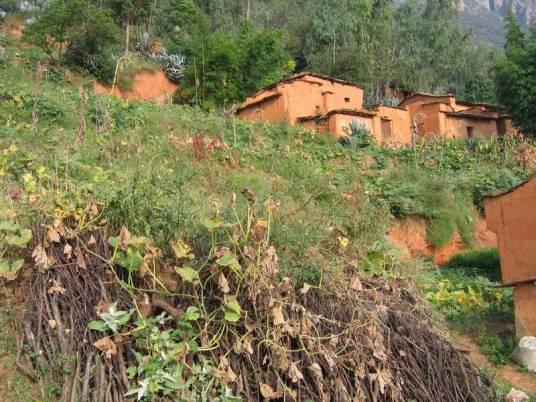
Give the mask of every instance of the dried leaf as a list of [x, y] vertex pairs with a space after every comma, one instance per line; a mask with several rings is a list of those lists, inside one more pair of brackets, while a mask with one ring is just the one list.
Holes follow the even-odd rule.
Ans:
[[219, 379], [227, 383], [232, 383], [236, 382], [237, 378], [236, 374], [234, 372], [230, 366], [228, 359], [224, 356], [220, 357], [220, 362], [218, 368], [214, 372], [214, 376]]
[[218, 287], [221, 292], [225, 294], [229, 293], [230, 291], [229, 284], [224, 274], [222, 273], [220, 273], [218, 281]]
[[280, 302], [275, 301], [273, 304], [272, 311], [273, 318], [274, 322], [273, 322], [275, 326], [277, 326], [282, 325], [282, 326], [286, 325], [286, 321], [284, 317], [282, 305]]
[[350, 289], [358, 291], [362, 291], [363, 289], [363, 287], [360, 278], [357, 276], [355, 276], [352, 280], [350, 287]]
[[119, 236], [120, 246], [123, 247], [127, 245], [128, 244], [131, 237], [131, 235], [127, 228], [124, 226], [122, 226], [120, 230]]
[[311, 287], [309, 284], [305, 283], [304, 284], [301, 290], [300, 289], [300, 294], [305, 295], [307, 294]]
[[251, 261], [256, 261], [257, 257], [257, 253], [255, 249], [251, 246], [245, 246], [243, 249], [243, 254], [248, 257]]
[[75, 249], [74, 248], [74, 253], [76, 257], [77, 262], [77, 266], [80, 268], [85, 269], [87, 268], [87, 265], [82, 251], [78, 245], [77, 245]]
[[92, 234], [87, 244], [89, 245], [93, 245], [96, 244], [96, 240], [94, 236]]
[[117, 354], [117, 348], [116, 344], [112, 341], [110, 337], [105, 337], [96, 341], [93, 345], [94, 346], [105, 353], [106, 357], [109, 358]]
[[278, 271], [278, 259], [275, 248], [271, 245], [266, 251], [263, 259], [261, 262], [261, 266], [263, 271], [266, 275], [271, 276], [275, 275]]
[[265, 399], [270, 400], [275, 399], [280, 397], [280, 394], [274, 391], [270, 386], [266, 384], [261, 382], [260, 385], [260, 390], [261, 394]]
[[36, 246], [31, 255], [35, 262], [38, 268], [43, 269], [47, 269], [50, 267], [51, 263], [42, 244], [40, 244]]
[[67, 257], [69, 259], [71, 258], [72, 254], [72, 247], [69, 243], [65, 244], [63, 252]]
[[66, 289], [62, 287], [61, 283], [60, 282], [56, 280], [52, 280], [52, 286], [48, 289], [47, 293], [50, 294], [58, 293], [60, 294], [64, 294], [66, 291]]
[[292, 382], [297, 383], [303, 380], [304, 378], [303, 373], [299, 370], [297, 366], [294, 362], [290, 362], [288, 373]]
[[[378, 383], [380, 391], [384, 396], [385, 394], [385, 390], [387, 386], [391, 385], [391, 376], [388, 370], [384, 369], [376, 373], [375, 378], [375, 379]], [[371, 377], [372, 379], [372, 374]]]
[[274, 196], [270, 196], [264, 205], [269, 213], [273, 213], [277, 210], [280, 205], [280, 202], [275, 200], [273, 197]]
[[50, 241], [53, 242], [59, 243], [60, 241], [60, 236], [58, 232], [53, 228], [49, 228], [47, 231], [47, 236]]
[[51, 329], [55, 329], [55, 328], [57, 324], [55, 320], [51, 319], [52, 320], [48, 320], [48, 323]]
[[244, 337], [244, 340], [242, 345], [244, 350], [249, 354], [253, 356], [254, 352], [252, 345], [253, 339], [253, 334], [250, 333]]

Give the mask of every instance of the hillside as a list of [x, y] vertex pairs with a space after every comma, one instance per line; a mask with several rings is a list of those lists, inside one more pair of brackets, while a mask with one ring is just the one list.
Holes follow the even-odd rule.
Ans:
[[[439, 271], [425, 255], [398, 248], [387, 234], [398, 222], [413, 221], [423, 225], [422, 236], [427, 248], [441, 248], [454, 238], [467, 250], [476, 247], [475, 224], [481, 220], [483, 194], [521, 182], [531, 171], [523, 150], [533, 146], [519, 137], [482, 139], [469, 148], [464, 141], [444, 141], [391, 150], [366, 142], [351, 146], [327, 135], [290, 125], [245, 122], [227, 113], [203, 111], [198, 107], [125, 100], [93, 92], [93, 78], [81, 72], [75, 74], [62, 65], [43, 64], [43, 51], [10, 38], [2, 57], [0, 72], [0, 280], [4, 284], [1, 296], [0, 385], [8, 401], [76, 400], [77, 395], [89, 395], [91, 400], [123, 401], [127, 393], [147, 402], [166, 397], [182, 400], [329, 400], [330, 396], [338, 400], [425, 401], [499, 400], [508, 388], [499, 377], [495, 384], [460, 352], [445, 330], [445, 323], [476, 337], [488, 357], [504, 364], [512, 339], [513, 317], [511, 291], [497, 288], [496, 250], [487, 250], [451, 263], [449, 270]], [[485, 326], [486, 321], [499, 322], [505, 333], [498, 334]]]
[[502, 46], [504, 43], [504, 23], [503, 18], [506, 14], [510, 5], [517, 18], [525, 28], [528, 28], [536, 12], [536, 2], [533, 0], [515, 0], [511, 1], [495, 0], [464, 0], [462, 3], [460, 16], [462, 25], [471, 29], [474, 33], [476, 40], [491, 44], [495, 46]]
[[[480, 43], [489, 44], [493, 46], [503, 46], [505, 38], [504, 23], [503, 18], [506, 14], [510, 5], [521, 24], [527, 29], [536, 13], [536, 2], [533, 0], [513, 0], [509, 1], [499, 0], [461, 0], [459, 5], [461, 26], [473, 32], [475, 42]], [[395, 4], [400, 4], [404, 0], [395, 0]]]

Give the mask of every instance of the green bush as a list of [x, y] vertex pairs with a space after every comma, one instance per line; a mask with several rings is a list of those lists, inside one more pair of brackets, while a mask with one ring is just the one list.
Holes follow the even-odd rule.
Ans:
[[422, 286], [426, 297], [439, 312], [443, 314], [452, 325], [462, 328], [468, 324], [475, 325], [484, 321], [488, 318], [513, 317], [513, 303], [512, 290], [508, 288], [500, 288], [486, 277], [469, 275], [464, 271], [451, 269], [440, 272], [436, 271], [424, 276]]
[[368, 185], [372, 185], [372, 191], [381, 199], [387, 202], [393, 215], [398, 218], [413, 216], [419, 216], [427, 220], [428, 224], [427, 229], [428, 240], [435, 246], [441, 246], [447, 243], [457, 230], [466, 244], [471, 245], [473, 238], [474, 215], [470, 197], [464, 186], [443, 176], [432, 175], [408, 165], [403, 165], [394, 169], [386, 176], [375, 176]]
[[82, 0], [71, 0], [66, 2], [61, 0], [53, 0], [44, 10], [43, 14], [25, 28], [24, 33], [24, 39], [40, 47], [52, 58], [54, 52], [57, 48], [57, 58], [64, 61], [73, 66], [82, 68], [102, 79], [108, 81], [114, 75], [111, 70], [110, 51], [106, 48], [115, 43], [119, 32], [107, 9], [101, 8]]
[[497, 248], [486, 248], [466, 251], [453, 255], [443, 269], [444, 270], [462, 270], [467, 275], [476, 276], [478, 275], [483, 276], [493, 281], [499, 282], [501, 278], [500, 263], [499, 253]]
[[485, 331], [482, 331], [478, 334], [477, 341], [483, 352], [490, 360], [494, 365], [499, 366], [510, 364], [512, 363], [511, 356], [512, 353], [515, 348], [516, 344], [515, 332], [512, 329], [498, 335], [494, 334], [490, 334]]

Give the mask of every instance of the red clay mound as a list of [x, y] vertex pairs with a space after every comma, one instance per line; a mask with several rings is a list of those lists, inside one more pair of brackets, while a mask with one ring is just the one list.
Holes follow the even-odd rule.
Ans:
[[[116, 86], [113, 91], [113, 95], [130, 100], [149, 100], [162, 103], [169, 99], [173, 94], [177, 88], [176, 84], [169, 80], [162, 70], [151, 71], [147, 70], [142, 70], [135, 74], [132, 80], [132, 89], [128, 90], [122, 90]], [[95, 92], [99, 93], [110, 94], [111, 88], [96, 81], [95, 88]]]
[[[394, 225], [389, 231], [388, 235], [392, 242], [400, 247], [406, 256], [431, 256], [435, 265], [440, 265], [444, 264], [449, 260], [451, 256], [464, 249], [465, 245], [460, 235], [456, 232], [448, 243], [441, 247], [436, 247], [428, 243], [426, 227], [426, 220], [418, 218], [408, 218], [397, 220]], [[478, 217], [475, 226], [475, 242], [477, 247], [497, 247], [497, 242], [496, 235], [488, 229], [485, 220]]]

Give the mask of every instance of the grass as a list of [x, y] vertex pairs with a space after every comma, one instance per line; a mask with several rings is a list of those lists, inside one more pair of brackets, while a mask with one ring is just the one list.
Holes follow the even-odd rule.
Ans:
[[445, 270], [462, 270], [467, 274], [484, 276], [492, 281], [499, 282], [500, 280], [500, 261], [498, 249], [493, 247], [492, 248], [478, 249], [465, 251], [455, 254], [447, 263], [443, 268]]
[[[234, 198], [252, 193], [257, 216], [267, 216], [267, 204], [273, 207], [270, 241], [277, 250], [281, 276], [289, 277], [296, 287], [306, 282], [312, 285], [338, 280], [344, 270], [356, 269], [371, 275], [399, 275], [406, 266], [391, 250], [385, 234], [393, 218], [416, 216], [427, 219], [429, 241], [436, 246], [444, 245], [457, 230], [468, 245], [473, 241], [473, 223], [484, 194], [497, 188], [506, 187], [526, 177], [527, 173], [518, 167], [510, 152], [513, 146], [504, 139], [492, 139], [479, 143], [473, 152], [460, 142], [450, 141], [393, 150], [373, 146], [363, 149], [351, 149], [340, 144], [334, 138], [295, 126], [246, 122], [195, 108], [126, 101], [90, 93], [86, 109], [82, 111], [77, 86], [89, 77], [78, 77], [72, 85], [61, 67], [51, 66], [49, 74], [40, 80], [35, 73], [35, 64], [41, 55], [37, 49], [11, 46], [7, 49], [8, 67], [0, 69], [0, 205], [0, 220], [13, 219], [27, 227], [75, 214], [80, 215], [91, 202], [99, 205], [100, 219], [108, 221], [114, 230], [125, 224], [133, 234], [149, 237], [165, 256], [170, 254], [170, 242], [181, 239], [197, 248], [196, 255], [206, 255], [211, 242], [202, 223], [216, 213], [230, 221], [243, 220], [248, 217], [248, 202], [237, 203], [237, 219], [229, 206]], [[488, 278], [496, 279], [496, 254], [486, 251], [454, 257], [447, 270], [431, 274], [422, 281], [429, 298], [452, 323], [481, 325], [490, 317], [512, 317], [511, 297], [506, 290], [498, 290]], [[489, 337], [481, 342], [499, 362], [509, 345], [508, 338], [501, 338], [502, 345]], [[87, 131], [79, 138], [80, 114], [86, 119]], [[9, 197], [12, 189], [21, 189], [21, 197]]]

